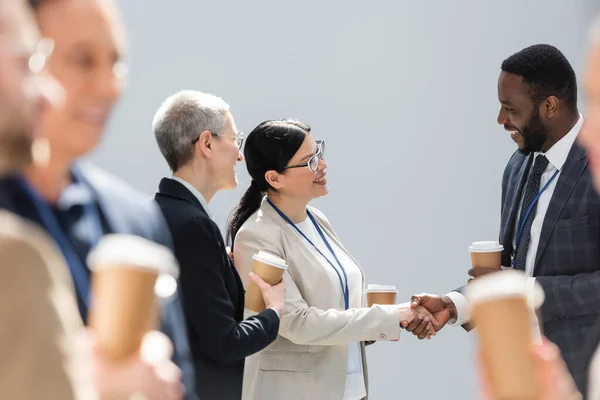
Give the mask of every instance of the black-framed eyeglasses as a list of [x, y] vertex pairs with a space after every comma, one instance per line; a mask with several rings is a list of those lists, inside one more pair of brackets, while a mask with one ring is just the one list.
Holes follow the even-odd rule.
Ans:
[[284, 169], [300, 168], [304, 167], [308, 167], [311, 172], [317, 172], [320, 160], [324, 160], [325, 150], [325, 143], [322, 139], [318, 141], [316, 141], [317, 145], [317, 152], [309, 159], [307, 163], [289, 166], [285, 167]]
[[[211, 135], [214, 136], [229, 138], [234, 139], [234, 141], [237, 147], [241, 150], [244, 140], [244, 133], [240, 132], [233, 136], [226, 135], [220, 134], [216, 134], [211, 132]], [[197, 138], [192, 141], [192, 145], [199, 141], [200, 137], [200, 134]]]

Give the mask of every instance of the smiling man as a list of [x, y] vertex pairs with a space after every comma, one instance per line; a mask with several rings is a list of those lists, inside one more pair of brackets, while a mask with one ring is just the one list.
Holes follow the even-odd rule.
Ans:
[[[577, 108], [577, 85], [574, 71], [565, 56], [555, 47], [548, 45], [533, 45], [515, 54], [503, 62], [498, 82], [498, 96], [501, 106], [497, 121], [508, 131], [519, 147], [507, 164], [502, 182], [500, 243], [504, 246], [502, 261], [503, 267], [522, 270], [542, 285], [546, 299], [540, 314], [545, 335], [558, 345], [580, 388], [584, 377], [578, 366], [583, 356], [582, 344], [600, 309], [600, 198], [594, 189], [586, 152], [576, 141], [584, 121]], [[424, 305], [444, 322], [454, 319], [456, 325], [464, 324], [470, 319], [461, 288], [445, 296], [422, 295], [413, 297], [413, 303]], [[490, 270], [473, 269], [468, 273], [475, 278]], [[416, 334], [421, 333], [409, 325], [409, 330]]]

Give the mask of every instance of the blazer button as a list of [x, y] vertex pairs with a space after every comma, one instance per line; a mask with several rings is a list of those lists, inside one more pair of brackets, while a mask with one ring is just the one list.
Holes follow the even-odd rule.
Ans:
[[383, 334], [380, 334], [379, 339], [380, 340], [387, 340], [387, 335]]

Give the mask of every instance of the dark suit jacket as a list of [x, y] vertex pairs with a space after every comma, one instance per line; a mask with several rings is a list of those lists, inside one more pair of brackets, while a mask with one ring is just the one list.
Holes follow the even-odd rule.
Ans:
[[[172, 248], [172, 241], [167, 227], [160, 211], [154, 202], [149, 200], [119, 179], [89, 164], [79, 165], [84, 180], [93, 190], [94, 198], [99, 209], [103, 220], [103, 233], [123, 233], [141, 236]], [[183, 370], [183, 380], [187, 390], [186, 399], [191, 400], [197, 399], [195, 384], [195, 374], [191, 358], [187, 336], [187, 330], [180, 298], [177, 296], [166, 305], [163, 310], [162, 330], [170, 337], [174, 345], [174, 352], [173, 361]], [[41, 221], [30, 199], [14, 178], [0, 179], [0, 208], [7, 209], [21, 216], [41, 225]]]
[[[560, 175], [544, 220], [535, 262], [534, 275], [545, 291], [545, 301], [541, 310], [544, 333], [550, 340], [557, 344], [578, 386], [582, 390], [585, 375], [581, 367], [585, 357], [584, 350], [585, 339], [600, 311], [600, 198], [594, 189], [592, 177], [587, 165], [586, 151], [575, 142]], [[503, 246], [502, 265], [510, 266], [515, 223], [520, 202], [533, 157], [516, 152], [506, 166], [502, 184], [502, 203], [500, 241]]]
[[190, 345], [195, 363], [197, 378], [196, 386], [202, 399], [228, 400], [241, 398], [244, 365], [246, 357], [263, 349], [276, 339], [279, 327], [279, 319], [273, 310], [268, 309], [242, 322], [244, 309], [244, 288], [236, 269], [226, 251], [223, 238], [217, 225], [209, 217], [199, 201], [187, 188], [175, 180], [163, 178], [155, 198], [165, 216], [173, 237], [176, 256], [179, 260], [181, 271], [180, 278], [184, 307], [189, 329]]

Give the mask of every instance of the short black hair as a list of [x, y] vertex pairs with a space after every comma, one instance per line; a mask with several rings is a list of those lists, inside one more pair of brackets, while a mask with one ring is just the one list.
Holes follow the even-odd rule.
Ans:
[[502, 71], [521, 76], [526, 83], [530, 86], [532, 98], [537, 104], [550, 96], [555, 96], [564, 102], [573, 112], [577, 111], [577, 85], [575, 72], [564, 54], [554, 46], [545, 44], [538, 44], [528, 47], [516, 53], [504, 60], [501, 67]]

